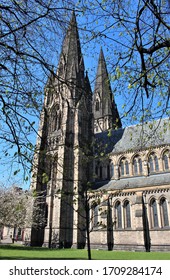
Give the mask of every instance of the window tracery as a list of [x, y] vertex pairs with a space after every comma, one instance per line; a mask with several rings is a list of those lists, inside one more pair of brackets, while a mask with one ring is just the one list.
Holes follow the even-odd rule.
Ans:
[[122, 158], [119, 165], [119, 170], [120, 176], [125, 176], [129, 175], [129, 164], [127, 159], [126, 158]]
[[159, 171], [159, 163], [157, 155], [154, 153], [150, 154], [150, 155], [148, 159], [148, 161], [149, 173], [153, 173]]
[[133, 171], [134, 175], [141, 175], [143, 173], [143, 169], [142, 160], [138, 155], [134, 157], [133, 162]]

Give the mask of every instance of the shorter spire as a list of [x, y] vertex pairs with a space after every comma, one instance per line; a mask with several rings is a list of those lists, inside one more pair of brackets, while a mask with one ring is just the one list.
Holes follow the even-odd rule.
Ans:
[[100, 52], [97, 71], [95, 86], [94, 92], [93, 109], [94, 119], [97, 127], [97, 121], [100, 125], [99, 126], [99, 131], [106, 130], [114, 126], [121, 127], [121, 123], [118, 111], [115, 103], [113, 94], [111, 88], [109, 77], [102, 47], [101, 46]]

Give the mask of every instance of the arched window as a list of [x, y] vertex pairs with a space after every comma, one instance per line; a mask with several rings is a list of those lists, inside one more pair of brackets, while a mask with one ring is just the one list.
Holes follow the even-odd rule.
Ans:
[[134, 170], [134, 174], [137, 175], [138, 173], [137, 159], [134, 159], [133, 164]]
[[128, 161], [124, 158], [122, 159], [121, 160], [119, 166], [119, 170], [120, 176], [129, 175], [129, 165]]
[[98, 98], [96, 101], [95, 108], [96, 111], [99, 111], [100, 105]]
[[156, 200], [154, 199], [152, 199], [150, 204], [151, 210], [151, 221], [152, 227], [158, 227], [158, 222], [157, 207]]
[[130, 174], [129, 173], [129, 165], [127, 160], [125, 161], [125, 165], [126, 175]]
[[112, 162], [110, 165], [110, 173], [111, 179], [114, 175], [114, 164]]
[[135, 157], [133, 161], [133, 167], [134, 175], [138, 175], [143, 173], [142, 161], [140, 157], [138, 155], [136, 156]]
[[157, 156], [155, 154], [154, 158], [155, 170], [156, 171], [160, 170], [159, 169], [159, 164]]
[[142, 174], [143, 172], [142, 161], [140, 157], [138, 161], [139, 169], [139, 173]]
[[154, 172], [153, 158], [151, 155], [149, 158], [149, 162], [148, 160], [149, 164], [149, 171], [150, 173]]
[[131, 220], [130, 209], [130, 205], [129, 201], [125, 201], [124, 204], [124, 227], [126, 228], [130, 228], [131, 226]]
[[122, 228], [122, 217], [121, 208], [121, 204], [118, 200], [115, 205], [115, 214], [116, 228]]
[[62, 120], [61, 111], [59, 109], [59, 105], [58, 103], [56, 104], [52, 107], [50, 119], [50, 126], [51, 132], [56, 131], [54, 130], [59, 130], [61, 127], [61, 118]]
[[165, 198], [161, 198], [160, 203], [160, 209], [161, 219], [161, 223], [162, 227], [169, 226], [168, 211], [167, 206], [167, 202]]
[[155, 153], [152, 153], [149, 157], [148, 161], [149, 167], [149, 173], [151, 173], [159, 171], [159, 163], [158, 158]]
[[169, 170], [169, 155], [168, 151], [166, 151], [163, 156], [163, 164], [164, 170]]
[[124, 176], [124, 163], [125, 162], [121, 161], [120, 166], [120, 175], [123, 176]]
[[57, 126], [57, 130], [61, 129], [61, 113], [60, 111], [58, 115]]

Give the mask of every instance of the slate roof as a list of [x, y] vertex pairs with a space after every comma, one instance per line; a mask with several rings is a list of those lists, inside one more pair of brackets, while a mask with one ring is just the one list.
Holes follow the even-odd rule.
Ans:
[[104, 145], [107, 146], [106, 150], [108, 153], [112, 152], [113, 154], [117, 153], [121, 153], [136, 150], [140, 150], [146, 148], [158, 146], [168, 144], [170, 144], [170, 120], [168, 119], [161, 119], [163, 120], [159, 120], [155, 121], [128, 127], [115, 130], [113, 130], [110, 136], [109, 136], [107, 131], [100, 133], [96, 134], [96, 139]]
[[166, 185], [170, 186], [170, 173], [163, 173], [165, 174], [160, 173], [162, 174], [157, 174], [151, 175], [147, 177], [144, 176], [138, 177], [121, 178], [120, 180], [112, 180], [107, 183], [105, 182], [103, 182], [103, 186], [101, 186], [102, 182], [100, 182], [100, 186], [96, 184], [96, 189], [105, 190], [105, 189], [110, 190], [114, 190], [119, 189], [117, 190], [126, 189], [134, 189], [142, 187], [159, 186], [163, 185], [167, 186]]

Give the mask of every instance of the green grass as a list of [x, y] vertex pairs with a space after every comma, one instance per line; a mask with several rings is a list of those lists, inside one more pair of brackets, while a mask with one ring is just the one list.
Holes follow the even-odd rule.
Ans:
[[[38, 248], [28, 247], [13, 245], [0, 245], [0, 259], [6, 260], [28, 259], [56, 259], [61, 260], [65, 259], [70, 260], [68, 259], [87, 260], [87, 250], [65, 249], [56, 249]], [[92, 259], [95, 260], [170, 260], [170, 252], [134, 252], [114, 251], [96, 250], [92, 250]]]

